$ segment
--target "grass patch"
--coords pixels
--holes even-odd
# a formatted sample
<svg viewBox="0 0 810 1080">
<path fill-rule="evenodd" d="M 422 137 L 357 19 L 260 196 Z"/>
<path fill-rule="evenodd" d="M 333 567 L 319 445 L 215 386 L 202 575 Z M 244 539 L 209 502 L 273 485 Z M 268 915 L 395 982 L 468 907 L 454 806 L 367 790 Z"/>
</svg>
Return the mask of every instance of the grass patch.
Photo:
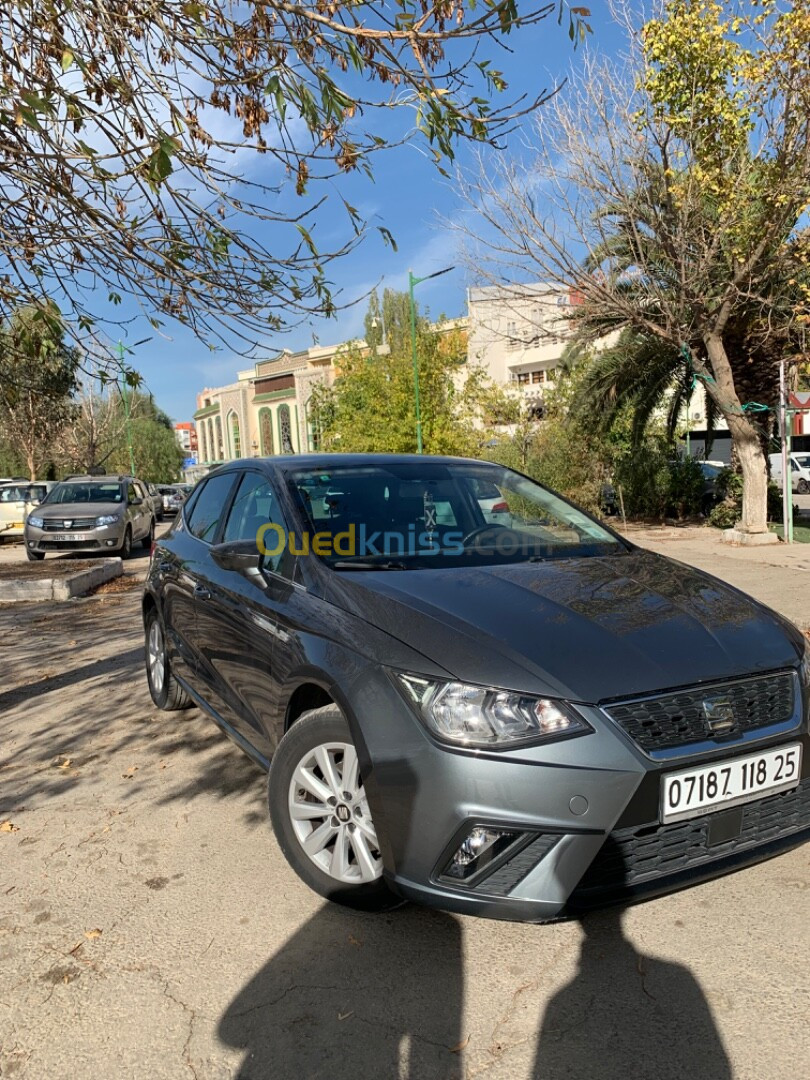
<svg viewBox="0 0 810 1080">
<path fill-rule="evenodd" d="M 810 525 L 800 525 L 794 524 L 793 531 L 793 538 L 794 542 L 806 543 L 810 543 Z M 783 537 L 783 526 L 770 523 L 769 528 L 781 538 Z"/>
</svg>

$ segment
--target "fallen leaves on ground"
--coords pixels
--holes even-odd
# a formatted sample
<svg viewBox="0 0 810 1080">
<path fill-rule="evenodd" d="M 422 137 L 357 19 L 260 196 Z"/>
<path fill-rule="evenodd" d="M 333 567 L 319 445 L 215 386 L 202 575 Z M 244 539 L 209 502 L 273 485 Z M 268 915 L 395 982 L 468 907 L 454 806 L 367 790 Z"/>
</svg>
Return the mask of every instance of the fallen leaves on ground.
<svg viewBox="0 0 810 1080">
<path fill-rule="evenodd" d="M 451 1053 L 458 1053 L 465 1049 L 470 1041 L 471 1036 L 469 1034 L 467 1037 L 455 1046 L 451 1048 L 449 1048 Z"/>
<path fill-rule="evenodd" d="M 135 773 L 138 769 L 138 765 L 133 765 L 127 769 L 123 774 L 122 772 L 122 778 L 128 779 L 132 779 Z"/>
<path fill-rule="evenodd" d="M 66 758 L 56 766 L 61 769 L 65 769 L 69 768 L 72 764 L 72 759 Z"/>
<path fill-rule="evenodd" d="M 9 820 L 5 820 L 0 823 L 0 832 L 10 833 L 12 832 L 19 831 L 19 827 L 15 825 Z"/>
<path fill-rule="evenodd" d="M 100 937 L 102 934 L 102 930 L 98 928 L 94 928 L 85 932 L 85 938 L 91 940 Z"/>
</svg>

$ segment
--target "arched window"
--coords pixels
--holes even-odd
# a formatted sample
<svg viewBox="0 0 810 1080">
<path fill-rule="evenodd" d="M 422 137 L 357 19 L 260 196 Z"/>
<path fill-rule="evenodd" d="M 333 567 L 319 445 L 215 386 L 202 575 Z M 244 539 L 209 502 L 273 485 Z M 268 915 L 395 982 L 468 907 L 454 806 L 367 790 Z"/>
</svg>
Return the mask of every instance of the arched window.
<svg viewBox="0 0 810 1080">
<path fill-rule="evenodd" d="M 286 454 L 290 454 L 294 453 L 292 442 L 291 416 L 289 406 L 285 404 L 278 406 L 278 418 L 281 448 L 281 453 Z"/>
<path fill-rule="evenodd" d="M 232 458 L 237 459 L 241 457 L 241 442 L 239 421 L 235 412 L 231 412 L 229 417 L 230 437 L 230 445 Z"/>
<path fill-rule="evenodd" d="M 224 461 L 223 435 L 221 417 L 217 416 L 215 421 L 216 439 L 216 461 Z"/>
<path fill-rule="evenodd" d="M 259 413 L 259 429 L 261 448 L 261 452 L 263 456 L 270 456 L 274 454 L 274 445 L 272 425 L 272 414 L 270 408 L 262 408 Z"/>
<path fill-rule="evenodd" d="M 199 425 L 198 434 L 198 439 L 200 451 L 200 461 L 204 464 L 208 459 L 207 438 L 205 421 Z"/>
</svg>

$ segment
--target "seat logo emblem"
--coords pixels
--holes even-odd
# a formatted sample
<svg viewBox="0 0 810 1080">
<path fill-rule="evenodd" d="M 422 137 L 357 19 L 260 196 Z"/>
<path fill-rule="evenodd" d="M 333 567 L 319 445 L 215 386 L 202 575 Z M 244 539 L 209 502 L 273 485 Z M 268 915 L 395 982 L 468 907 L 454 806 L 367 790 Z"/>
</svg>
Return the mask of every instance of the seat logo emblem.
<svg viewBox="0 0 810 1080">
<path fill-rule="evenodd" d="M 725 734 L 734 727 L 735 719 L 732 704 L 728 699 L 709 699 L 703 701 L 702 706 L 705 718 L 709 731 L 713 734 Z"/>
</svg>

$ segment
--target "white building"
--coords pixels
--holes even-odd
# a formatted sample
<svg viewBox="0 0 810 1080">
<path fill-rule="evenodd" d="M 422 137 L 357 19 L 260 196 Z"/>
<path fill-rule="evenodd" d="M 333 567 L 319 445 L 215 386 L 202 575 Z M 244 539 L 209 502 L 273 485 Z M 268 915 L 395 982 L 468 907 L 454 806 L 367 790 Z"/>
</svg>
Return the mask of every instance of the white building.
<svg viewBox="0 0 810 1080">
<path fill-rule="evenodd" d="M 495 383 L 512 387 L 520 393 L 529 408 L 542 406 L 544 391 L 554 385 L 562 354 L 571 335 L 566 315 L 577 299 L 576 291 L 555 285 L 538 283 L 529 285 L 507 285 L 468 289 L 469 334 L 468 343 L 468 359 L 482 365 Z"/>
</svg>

